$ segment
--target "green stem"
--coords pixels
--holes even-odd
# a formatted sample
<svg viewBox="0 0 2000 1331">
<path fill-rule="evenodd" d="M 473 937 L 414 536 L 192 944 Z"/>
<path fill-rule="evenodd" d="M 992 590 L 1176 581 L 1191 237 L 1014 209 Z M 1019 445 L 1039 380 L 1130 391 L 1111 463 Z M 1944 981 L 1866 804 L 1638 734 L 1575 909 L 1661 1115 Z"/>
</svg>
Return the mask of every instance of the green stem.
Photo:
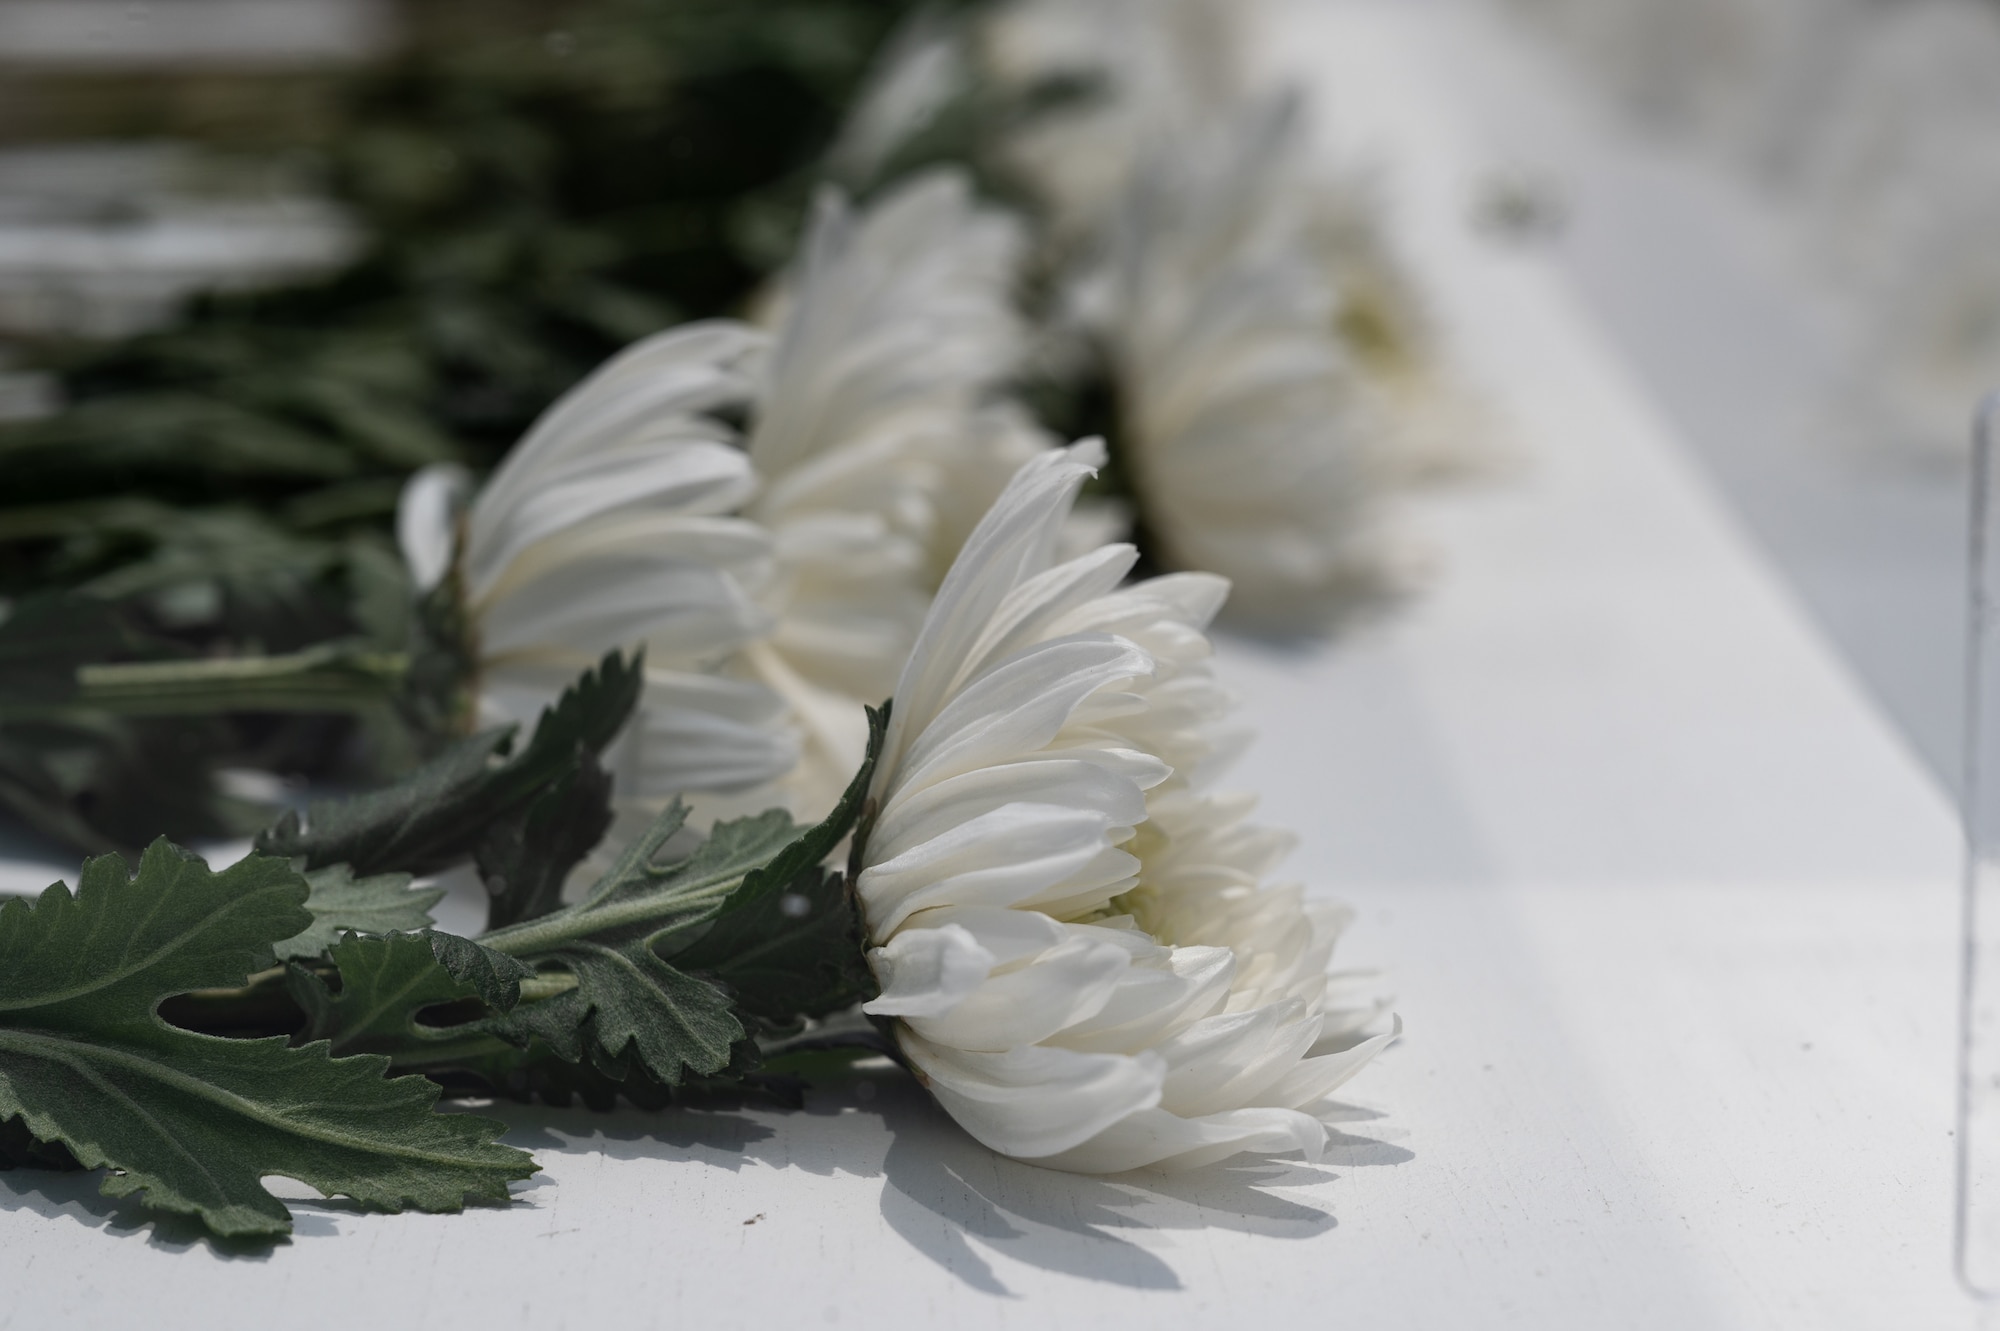
<svg viewBox="0 0 2000 1331">
<path fill-rule="evenodd" d="M 159 1014 L 172 1025 L 207 1034 L 241 1037 L 290 1034 L 297 1030 L 303 1016 L 283 985 L 284 969 L 275 967 L 253 975 L 241 986 L 193 991 L 164 1001 Z M 518 1052 L 515 1047 L 488 1034 L 441 1028 L 435 1036 L 411 1038 L 402 1048 L 373 1048 L 369 1052 L 386 1053 L 396 1071 L 417 1071 L 455 1066 L 468 1060 Z M 545 1001 L 577 988 L 577 977 L 569 972 L 551 972 L 521 981 L 519 1004 Z M 335 1043 L 335 1056 L 348 1052 Z"/>
<path fill-rule="evenodd" d="M 405 654 L 363 650 L 348 644 L 330 643 L 283 655 L 83 665 L 76 672 L 76 691 L 55 703 L 0 703 L 0 720 L 55 719 L 90 712 L 161 716 L 248 711 L 349 713 L 371 711 L 393 700 L 411 666 Z"/>
<path fill-rule="evenodd" d="M 486 1033 L 457 1031 L 446 1028 L 435 1036 L 413 1039 L 404 1049 L 376 1050 L 387 1053 L 394 1071 L 418 1071 L 453 1067 L 478 1059 L 496 1056 L 518 1055 L 520 1051 L 513 1045 Z M 523 1005 L 546 1000 L 575 989 L 579 983 L 572 973 L 558 972 L 522 980 L 516 1011 Z M 343 1052 L 336 1042 L 335 1053 Z"/>
<path fill-rule="evenodd" d="M 521 981 L 519 1003 L 542 1001 L 575 990 L 579 983 L 575 975 L 565 970 L 540 975 Z"/>
<path fill-rule="evenodd" d="M 670 926 L 689 924 L 706 915 L 703 908 L 719 904 L 741 884 L 747 872 L 733 872 L 675 887 L 672 891 L 602 904 L 584 903 L 487 933 L 477 940 L 483 945 L 517 958 L 557 951 L 564 946 L 607 931 L 656 922 Z"/>
</svg>

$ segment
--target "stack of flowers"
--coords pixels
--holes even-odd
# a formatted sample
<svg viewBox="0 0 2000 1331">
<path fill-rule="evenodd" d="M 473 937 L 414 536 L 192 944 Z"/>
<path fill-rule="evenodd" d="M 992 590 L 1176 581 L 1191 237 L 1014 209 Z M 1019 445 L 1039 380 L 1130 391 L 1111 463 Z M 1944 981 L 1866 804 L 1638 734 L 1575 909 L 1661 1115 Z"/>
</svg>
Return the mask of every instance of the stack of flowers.
<svg viewBox="0 0 2000 1331">
<path fill-rule="evenodd" d="M 68 887 L 0 907 L 0 1159 L 111 1169 L 105 1187 L 236 1236 L 283 1233 L 289 1214 L 259 1181 L 276 1173 L 386 1209 L 452 1210 L 534 1171 L 492 1120 L 432 1112 L 442 1090 L 659 1106 L 700 1087 L 798 1100 L 800 1053 L 898 1059 L 969 1133 L 1002 1154 L 1068 1171 L 1190 1167 L 1244 1153 L 1319 1155 L 1330 1096 L 1396 1036 L 1361 981 L 1328 970 L 1347 915 L 1272 877 L 1291 844 L 1218 783 L 1244 744 L 1207 632 L 1226 605 L 1280 626 L 1323 624 L 1365 564 L 1371 409 L 1339 334 L 1339 297 L 1314 247 L 1293 103 L 1231 94 L 1229 111 L 1190 129 L 1183 155 L 1131 144 L 1102 201 L 1075 199 L 1067 254 L 982 195 L 969 167 L 902 172 L 855 202 L 830 188 L 813 202 L 798 255 L 763 294 L 756 319 L 699 321 L 641 338 L 551 405 L 489 477 L 439 465 L 410 478 L 396 518 L 407 594 L 396 651 L 340 639 L 283 658 L 57 665 L 25 678 L 21 715 L 101 706 L 195 710 L 204 689 L 425 720 L 427 756 L 386 787 L 289 812 L 257 834 L 256 854 L 220 872 L 161 838 L 137 862 L 101 855 Z M 1059 448 L 1034 412 L 1067 350 L 1054 308 L 1108 369 L 1115 438 Z M 489 927 L 474 938 L 436 929 L 429 877 L 463 867 L 486 889 Z M 34 634 L 74 652 L 105 625 L 40 605 L 0 623 L 0 659 Z M 1132 505 L 1146 548 L 1108 538 L 1079 505 L 1109 490 Z M 1223 25 L 1228 11 L 1189 0 L 1160 22 Z"/>
<path fill-rule="evenodd" d="M 525 722 L 553 700 L 577 671 L 616 646 L 646 645 L 646 690 L 631 732 L 609 759 L 634 807 L 650 811 L 683 794 L 716 811 L 775 803 L 821 816 L 862 758 L 867 733 L 861 706 L 887 697 L 928 600 L 936 560 L 949 559 L 955 496 L 945 482 L 970 444 L 990 434 L 995 395 L 1019 358 L 1022 333 L 1012 302 L 1021 245 L 1014 222 L 973 199 L 962 176 L 940 171 L 908 181 L 862 213 L 833 193 L 820 197 L 797 267 L 774 300 L 769 329 L 724 320 L 667 331 L 630 348 L 552 406 L 471 502 L 455 558 L 457 472 L 420 472 L 405 494 L 400 536 L 421 584 L 456 579 L 478 668 L 474 685 L 484 720 Z"/>
<path fill-rule="evenodd" d="M 1235 583 L 1229 616 L 1283 633 L 1319 629 L 1381 589 L 1385 571 L 1373 516 L 1385 491 L 1462 465 L 1471 404 L 1443 370 L 1415 291 L 1383 235 L 1378 202 L 1364 173 L 1321 169 L 1310 163 L 1299 93 L 1265 88 L 1252 72 L 1250 9 L 1221 0 L 1010 0 L 955 28 L 931 19 L 913 26 L 879 71 L 835 159 L 854 177 L 894 175 L 899 143 L 922 144 L 930 126 L 953 120 L 954 99 L 989 107 L 987 130 L 957 150 L 1033 204 L 1038 264 L 1050 282 L 1043 370 L 1089 406 L 1060 423 L 1106 434 L 1114 460 L 1108 479 L 1132 512 L 1132 533 L 1153 566 L 1221 571 Z"/>
<path fill-rule="evenodd" d="M 1102 283 L 1087 317 L 1107 355 L 1123 444 L 1119 456 L 1162 563 L 1174 568 L 1215 570 L 1233 580 L 1238 615 L 1277 628 L 1316 627 L 1355 599 L 1368 580 L 1368 508 L 1378 489 L 1380 423 L 1357 386 L 1354 365 L 1335 335 L 1337 304 L 1330 278 L 1306 245 L 1295 158 L 1294 107 L 1276 100 L 1247 109 L 1193 134 L 1191 152 L 1152 152 L 1139 166 L 1108 232 Z"/>
</svg>

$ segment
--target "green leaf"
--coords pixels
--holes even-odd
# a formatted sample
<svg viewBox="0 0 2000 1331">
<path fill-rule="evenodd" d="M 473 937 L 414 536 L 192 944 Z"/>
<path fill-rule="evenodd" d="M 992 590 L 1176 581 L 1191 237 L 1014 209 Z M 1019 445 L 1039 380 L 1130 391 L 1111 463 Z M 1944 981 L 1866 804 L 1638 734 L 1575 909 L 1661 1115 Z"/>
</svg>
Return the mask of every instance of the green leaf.
<svg viewBox="0 0 2000 1331">
<path fill-rule="evenodd" d="M 709 918 L 721 900 L 788 843 L 794 830 L 788 815 L 779 810 L 718 825 L 709 838 L 680 858 L 666 849 L 683 835 L 686 811 L 677 801 L 641 835 L 581 902 L 484 936 L 486 946 L 541 966 L 556 966 L 574 976 L 578 986 L 570 992 L 520 1007 L 490 1028 L 523 1048 L 538 1040 L 560 1058 L 576 1063 L 587 1057 L 612 1076 L 634 1061 L 649 1078 L 671 1087 L 690 1075 L 712 1075 L 732 1066 L 747 1035 L 725 992 L 666 963 L 653 950 L 654 939 Z"/>
<path fill-rule="evenodd" d="M 560 907 L 562 886 L 571 869 L 600 842 L 612 823 L 611 779 L 591 753 L 581 752 L 576 767 L 562 774 L 535 798 L 522 818 L 499 821 L 490 826 L 474 850 L 474 860 L 490 898 L 489 924 L 497 927 L 544 915 Z"/>
<path fill-rule="evenodd" d="M 871 998 L 878 992 L 865 959 L 864 933 L 842 877 L 815 865 L 802 871 L 785 891 L 760 894 L 725 909 L 706 933 L 672 958 L 676 966 L 724 983 L 739 1008 L 769 1023 L 784 1024 L 801 1017 L 817 1018 Z"/>
<path fill-rule="evenodd" d="M 773 810 L 716 824 L 702 844 L 666 873 L 647 856 L 628 855 L 573 909 L 578 920 L 594 920 L 592 931 L 602 937 L 616 919 L 626 925 L 618 937 L 644 937 L 657 946 L 713 916 L 723 902 L 794 842 L 798 829 L 785 809 Z M 659 844 L 653 835 L 645 839 Z"/>
<path fill-rule="evenodd" d="M 729 996 L 709 982 L 690 976 L 661 960 L 640 939 L 615 947 L 582 940 L 564 948 L 551 958 L 576 978 L 578 988 L 552 998 L 521 1006 L 490 1028 L 524 1047 L 537 1037 L 566 1062 L 581 1062 L 587 1054 L 597 1066 L 616 1077 L 628 1061 L 636 1061 L 649 1077 L 668 1086 L 680 1085 L 689 1074 L 710 1075 L 730 1067 L 748 1033 L 732 1011 Z"/>
<path fill-rule="evenodd" d="M 536 1041 L 572 1063 L 588 1057 L 608 1072 L 630 1059 L 654 1080 L 677 1086 L 687 1077 L 750 1067 L 744 1014 L 773 1025 L 842 1008 L 872 992 L 858 924 L 840 876 L 825 872 L 822 864 L 859 818 L 886 726 L 887 709 L 871 712 L 869 754 L 831 815 L 802 833 L 782 809 L 719 824 L 695 850 L 676 861 L 667 850 L 684 832 L 685 811 L 677 803 L 657 819 L 581 902 L 486 936 L 486 945 L 541 966 L 557 965 L 577 977 L 576 990 L 516 1009 L 492 1028 L 523 1048 Z"/>
<path fill-rule="evenodd" d="M 119 855 L 86 860 L 75 897 L 62 882 L 45 889 L 33 906 L 17 901 L 0 910 L 0 1024 L 19 1025 L 25 1013 L 82 1027 L 151 1023 L 152 1008 L 164 997 L 194 989 L 236 984 L 273 963 L 272 941 L 293 936 L 313 921 L 304 906 L 309 886 L 290 866 L 254 855 L 216 874 L 197 856 L 161 839 L 146 850 L 135 878 Z"/>
<path fill-rule="evenodd" d="M 759 902 L 779 895 L 811 871 L 819 868 L 847 834 L 863 822 L 868 790 L 885 741 L 891 703 L 885 702 L 881 708 L 866 709 L 870 731 L 863 761 L 833 810 L 819 823 L 805 831 L 759 869 L 749 874 L 723 905 L 722 914 L 749 909 Z M 868 829 L 861 827 L 857 841 Z"/>
<path fill-rule="evenodd" d="M 328 953 L 340 980 L 336 992 L 317 973 L 293 964 L 286 969 L 285 988 L 308 1019 L 300 1040 L 329 1040 L 336 1055 L 367 1052 L 387 1055 L 399 1068 L 430 1068 L 512 1053 L 502 1041 L 485 1033 L 480 1023 L 487 1016 L 509 1012 L 520 999 L 522 982 L 535 976 L 533 968 L 458 936 L 430 930 L 364 938 L 350 933 Z M 466 1007 L 469 1003 L 484 1007 L 449 1023 L 423 1019 L 437 1009 Z"/>
<path fill-rule="evenodd" d="M 202 473 L 239 482 L 254 479 L 326 480 L 352 475 L 358 464 L 346 451 L 295 427 L 218 399 L 184 391 L 135 392 L 120 399 L 80 403 L 56 417 L 14 425 L 0 432 L 0 460 L 26 477 L 67 470 L 79 455 L 88 456 L 95 466 L 111 473 L 153 470 Z"/>
<path fill-rule="evenodd" d="M 441 1025 L 421 1021 L 424 1011 L 475 1000 L 506 1010 L 518 998 L 520 981 L 534 972 L 497 954 L 485 954 L 508 969 L 504 980 L 489 962 L 481 984 L 459 978 L 440 961 L 433 941 L 451 936 L 417 933 L 370 938 L 351 934 L 332 947 L 329 955 L 340 976 L 340 990 L 333 994 L 317 976 L 294 966 L 288 973 L 288 987 L 309 1015 L 308 1040 L 328 1039 L 334 1054 L 378 1053 L 392 1056 L 405 1065 L 423 1063 L 423 1047 L 459 1039 L 465 1024 Z M 477 946 L 454 938 L 469 949 Z"/>
<path fill-rule="evenodd" d="M 676 800 L 636 839 L 582 900 L 535 919 L 489 932 L 482 942 L 522 959 L 550 954 L 571 943 L 587 939 L 597 942 L 653 941 L 700 926 L 752 874 L 792 842 L 797 830 L 786 812 L 778 810 L 718 824 L 708 838 L 678 856 L 672 848 L 684 841 L 685 807 Z"/>
<path fill-rule="evenodd" d="M 534 1172 L 529 1156 L 494 1142 L 503 1125 L 467 1116 L 432 1114 L 438 1088 L 421 1078 L 384 1079 L 388 1060 L 372 1056 L 333 1058 L 324 1043 L 291 1049 L 283 1037 L 232 1041 L 172 1027 L 156 1013 L 163 999 L 192 990 L 234 986 L 271 963 L 273 946 L 310 926 L 306 881 L 285 862 L 253 856 L 220 873 L 163 840 L 147 849 L 135 878 L 119 856 L 87 861 L 75 895 L 58 883 L 35 902 L 0 906 L 0 1119 L 18 1116 L 33 1139 L 65 1146 L 86 1168 L 110 1167 L 103 1191 L 110 1196 L 142 1195 L 147 1206 L 196 1216 L 217 1234 L 271 1236 L 289 1231 L 290 1215 L 260 1180 L 278 1174 L 383 1209 L 457 1210 L 468 1196 L 504 1201 L 508 1182 Z"/>
<path fill-rule="evenodd" d="M 870 736 L 866 758 L 832 813 L 745 879 L 720 907 L 711 926 L 679 950 L 666 952 L 678 967 L 720 979 L 736 997 L 738 1007 L 768 1022 L 783 1023 L 802 1017 L 819 1017 L 873 997 L 877 988 L 865 960 L 865 932 L 842 875 L 824 870 L 824 861 L 859 818 L 886 731 L 888 708 L 869 710 Z"/>
<path fill-rule="evenodd" d="M 432 922 L 430 910 L 444 895 L 443 888 L 410 889 L 411 875 L 395 873 L 357 877 L 349 865 L 337 864 L 305 872 L 310 891 L 306 904 L 314 923 L 298 935 L 275 946 L 278 959 L 311 958 L 327 952 L 345 931 L 379 934 L 426 929 Z"/>
<path fill-rule="evenodd" d="M 303 860 L 310 868 L 345 862 L 362 874 L 395 868 L 422 873 L 448 868 L 470 838 L 469 825 L 485 821 L 483 796 L 514 731 L 503 726 L 461 739 L 393 786 L 339 801 L 315 802 L 309 806 L 303 827 L 296 812 L 289 812 L 255 839 L 258 851 Z"/>
<path fill-rule="evenodd" d="M 617 735 L 637 701 L 643 682 L 643 658 L 612 652 L 595 671 L 586 671 L 540 718 L 531 740 L 519 754 L 508 757 L 513 728 L 498 728 L 461 740 L 393 786 L 341 801 L 319 802 L 309 807 L 304 822 L 292 812 L 257 837 L 258 850 L 303 860 L 312 868 L 345 861 L 363 875 L 391 869 L 428 874 L 466 859 L 492 826 L 519 818 L 545 790 L 574 776 Z"/>
<path fill-rule="evenodd" d="M 475 941 L 439 931 L 427 931 L 423 936 L 429 942 L 435 959 L 458 982 L 491 1007 L 503 1012 L 511 1009 L 519 999 L 521 982 L 534 976 L 533 968 Z"/>
<path fill-rule="evenodd" d="M 616 651 L 607 654 L 595 671 L 585 671 L 540 718 L 526 749 L 495 776 L 495 789 L 508 800 L 523 804 L 560 773 L 571 769 L 579 753 L 600 754 L 620 732 L 637 703 L 644 686 L 643 650 L 635 650 L 629 658 Z"/>
</svg>

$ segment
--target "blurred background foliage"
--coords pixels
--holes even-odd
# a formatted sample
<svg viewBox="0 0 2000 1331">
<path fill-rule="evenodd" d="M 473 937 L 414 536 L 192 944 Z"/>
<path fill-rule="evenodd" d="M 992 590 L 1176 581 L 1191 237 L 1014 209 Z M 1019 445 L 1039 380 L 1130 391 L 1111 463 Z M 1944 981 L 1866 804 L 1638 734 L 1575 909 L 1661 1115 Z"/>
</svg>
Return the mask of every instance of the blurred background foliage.
<svg viewBox="0 0 2000 1331">
<path fill-rule="evenodd" d="M 5 521 L 18 526 L 42 509 L 37 532 L 6 531 L 5 590 L 88 575 L 119 557 L 113 548 L 50 549 L 58 522 L 44 506 L 130 493 L 177 504 L 244 500 L 292 530 L 321 532 L 388 513 L 399 477 L 430 460 L 491 461 L 549 401 L 622 344 L 676 321 L 734 311 L 757 281 L 787 254 L 814 166 L 875 46 L 904 6 L 899 0 L 599 0 L 554 5 L 422 0 L 407 7 L 403 46 L 384 64 L 328 76 L 313 98 L 290 94 L 286 113 L 266 121 L 247 98 L 236 115 L 194 114 L 164 90 L 157 108 L 132 87 L 110 101 L 93 133 L 154 131 L 272 160 L 273 168 L 307 177 L 357 223 L 364 248 L 351 265 L 309 283 L 195 298 L 172 327 L 112 343 L 49 338 L 20 349 L 27 361 L 57 373 L 67 409 L 0 432 L 8 476 Z"/>
<path fill-rule="evenodd" d="M 330 202 L 356 237 L 345 263 L 274 285 L 193 294 L 160 326 L 113 339 L 48 328 L 12 332 L 6 360 L 53 387 L 51 409 L 0 427 L 0 695 L 32 700 L 34 681 L 80 664 L 293 652 L 330 642 L 395 653 L 423 646 L 389 533 L 402 478 L 430 461 L 489 466 L 549 402 L 626 342 L 682 320 L 735 312 L 788 253 L 822 157 L 880 44 L 914 6 L 904 0 L 409 0 L 394 7 L 396 40 L 379 59 L 309 72 L 112 72 L 9 80 L 9 140 L 174 141 L 215 162 Z M 372 774 L 413 752 L 388 709 L 351 708 L 351 715 L 228 714 L 199 720 L 0 705 L 0 804 L 37 832 L 94 848 L 241 830 L 263 814 L 215 777 L 230 766 L 334 779 Z M 91 630 L 50 634 L 57 620 Z"/>
</svg>

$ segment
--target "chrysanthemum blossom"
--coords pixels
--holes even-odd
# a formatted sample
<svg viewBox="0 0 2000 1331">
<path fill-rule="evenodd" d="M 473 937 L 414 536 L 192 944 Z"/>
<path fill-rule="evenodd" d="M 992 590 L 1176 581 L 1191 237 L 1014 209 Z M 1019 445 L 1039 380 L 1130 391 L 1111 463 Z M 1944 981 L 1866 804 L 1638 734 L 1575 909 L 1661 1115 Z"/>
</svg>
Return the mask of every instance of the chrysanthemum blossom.
<svg viewBox="0 0 2000 1331">
<path fill-rule="evenodd" d="M 818 199 L 800 259 L 778 298 L 772 346 L 760 367 L 747 455 L 763 486 L 743 511 L 773 535 L 777 572 L 762 602 L 773 616 L 773 630 L 745 652 L 745 670 L 786 699 L 805 742 L 793 783 L 807 812 L 825 812 L 860 762 L 867 738 L 861 702 L 877 703 L 889 694 L 933 589 L 937 543 L 950 533 L 944 517 L 959 506 L 955 491 L 979 478 L 959 464 L 998 386 L 1014 372 L 1025 336 L 1012 303 L 1024 242 L 1014 219 L 977 203 L 962 173 L 940 169 L 910 178 L 861 211 L 830 191 Z"/>
<path fill-rule="evenodd" d="M 1039 196 L 1061 238 L 1073 241 L 1097 231 L 1115 210 L 1139 163 L 1153 147 L 1176 145 L 1242 101 L 1248 84 L 1244 55 L 1247 39 L 1244 0 L 1012 0 L 995 8 L 981 28 L 979 47 L 986 69 L 1002 86 L 1027 89 L 1051 80 L 1077 77 L 1095 83 L 1093 93 L 1062 113 L 1027 118 L 1006 140 L 1003 157 Z"/>
<path fill-rule="evenodd" d="M 1021 336 L 1009 303 L 1019 244 L 1010 224 L 977 205 L 957 175 L 920 176 L 860 212 L 831 197 L 821 201 L 770 330 L 720 320 L 663 332 L 621 353 L 551 407 L 497 469 L 455 528 L 452 499 L 464 478 L 443 470 L 421 474 L 407 490 L 399 524 L 408 560 L 421 581 L 436 582 L 455 565 L 478 658 L 480 711 L 487 720 L 530 721 L 581 668 L 612 647 L 646 646 L 647 682 L 635 722 L 610 755 L 620 799 L 636 813 L 680 793 L 711 814 L 784 802 L 804 817 L 823 814 L 860 760 L 866 742 L 862 706 L 887 696 L 929 600 L 944 465 L 970 432 L 984 392 L 1010 374 Z M 747 438 L 717 413 L 747 415 Z"/>
<path fill-rule="evenodd" d="M 1122 465 L 1149 492 L 1143 529 L 1166 563 L 1227 573 L 1236 583 L 1229 614 L 1284 629 L 1315 627 L 1376 586 L 1384 560 L 1375 539 L 1356 539 L 1366 494 L 1471 466 L 1483 416 L 1441 360 L 1416 289 L 1385 234 L 1371 170 L 1306 151 L 1299 116 L 1250 65 L 1255 7 L 1236 0 L 1010 0 L 984 26 L 987 67 L 1001 84 L 1022 89 L 1063 74 L 1093 79 L 1095 95 L 1032 120 L 1006 138 L 1005 155 L 1054 220 L 1054 250 L 1071 261 L 1068 309 L 1110 341 L 1127 417 L 1113 444 L 1134 443 Z"/>
<path fill-rule="evenodd" d="M 1370 555 L 1365 536 L 1370 501 L 1376 490 L 1380 425 L 1360 390 L 1336 329 L 1337 299 L 1331 281 L 1304 242 L 1296 168 L 1295 106 L 1277 99 L 1214 125 L 1208 134 L 1145 162 L 1111 232 L 1105 279 L 1091 313 L 1107 351 L 1119 400 L 1121 452 L 1149 532 L 1168 566 L 1213 570 L 1233 583 L 1232 615 L 1295 627 L 1331 618 L 1367 583 Z"/>
<path fill-rule="evenodd" d="M 877 812 L 865 835 L 857 884 L 882 993 L 867 1010 L 897 1018 L 900 1046 L 945 1109 L 978 1140 L 1009 1156 L 1084 1173 L 1191 1166 L 1245 1152 L 1318 1156 L 1327 1134 L 1314 1109 L 1391 1038 L 1361 1035 L 1377 1009 L 1336 1002 L 1327 968 L 1345 913 L 1263 881 L 1288 848 L 1287 837 L 1249 823 L 1250 801 L 1209 790 L 1213 772 L 1241 742 L 1228 724 L 1229 698 L 1213 678 L 1204 627 L 1228 591 L 1220 577 L 1179 573 L 1120 588 L 1136 553 L 1118 544 L 1060 563 L 1055 555 L 1075 492 L 1103 453 L 1094 441 L 1027 462 L 970 538 L 936 598 L 896 689 L 892 720 L 871 792 Z"/>
<path fill-rule="evenodd" d="M 775 565 L 771 534 L 737 513 L 757 490 L 757 478 L 731 430 L 710 413 L 746 397 L 763 334 L 734 323 L 712 322 L 678 328 L 641 341 L 608 362 L 545 412 L 472 500 L 461 525 L 453 523 L 453 495 L 464 479 L 448 469 L 421 472 L 406 489 L 398 524 L 405 554 L 420 585 L 433 585 L 451 571 L 454 538 L 458 542 L 456 574 L 477 653 L 477 697 L 481 722 L 530 722 L 579 671 L 613 648 L 647 648 L 646 689 L 632 729 L 612 755 L 619 789 L 628 794 L 742 790 L 777 782 L 796 765 L 799 747 L 780 697 L 725 667 L 748 646 L 771 631 L 771 615 L 757 600 Z"/>
</svg>

